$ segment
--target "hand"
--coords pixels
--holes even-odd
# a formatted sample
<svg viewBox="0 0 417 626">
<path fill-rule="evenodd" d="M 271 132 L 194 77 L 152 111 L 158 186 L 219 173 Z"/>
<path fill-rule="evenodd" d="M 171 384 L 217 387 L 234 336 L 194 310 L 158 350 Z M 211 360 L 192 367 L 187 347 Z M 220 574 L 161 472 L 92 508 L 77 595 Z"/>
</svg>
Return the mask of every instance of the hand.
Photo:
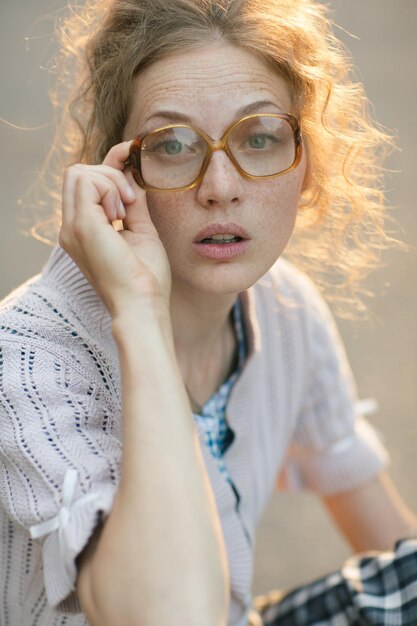
<svg viewBox="0 0 417 626">
<path fill-rule="evenodd" d="M 123 171 L 131 142 L 124 142 L 112 147 L 101 165 L 76 164 L 65 171 L 62 198 L 62 225 L 59 237 L 60 244 L 72 258 L 98 293 L 113 317 L 133 301 L 162 305 L 168 309 L 171 286 L 171 274 L 169 262 L 165 250 L 149 214 L 146 199 L 146 192 L 137 186 L 130 176 L 135 192 Z M 114 220 L 123 220 L 124 230 L 117 231 L 113 226 Z"/>
</svg>

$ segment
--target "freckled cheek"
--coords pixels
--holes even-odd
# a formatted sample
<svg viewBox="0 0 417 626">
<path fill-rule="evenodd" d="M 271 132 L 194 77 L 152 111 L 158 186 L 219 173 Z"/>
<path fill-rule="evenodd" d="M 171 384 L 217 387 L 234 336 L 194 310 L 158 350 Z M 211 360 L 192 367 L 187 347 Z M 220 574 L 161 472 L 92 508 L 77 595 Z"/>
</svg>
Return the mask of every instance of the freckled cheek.
<svg viewBox="0 0 417 626">
<path fill-rule="evenodd" d="M 181 194 L 157 194 L 147 193 L 147 200 L 150 216 L 166 249 L 170 248 L 178 242 L 181 235 L 186 236 L 187 231 L 186 210 L 182 207 L 182 203 L 180 197 Z"/>
<path fill-rule="evenodd" d="M 276 182 L 274 186 L 270 189 L 268 194 L 264 199 L 265 211 L 261 211 L 261 214 L 269 214 L 269 220 L 264 221 L 264 230 L 271 232 L 270 226 L 274 224 L 283 237 L 287 237 L 289 231 L 291 232 L 293 228 L 300 198 L 301 184 L 298 176 L 291 179 L 289 175 L 287 179 L 284 178 Z M 259 202 L 258 206 L 261 210 L 261 205 Z M 273 202 L 271 204 L 271 198 L 273 198 Z"/>
</svg>

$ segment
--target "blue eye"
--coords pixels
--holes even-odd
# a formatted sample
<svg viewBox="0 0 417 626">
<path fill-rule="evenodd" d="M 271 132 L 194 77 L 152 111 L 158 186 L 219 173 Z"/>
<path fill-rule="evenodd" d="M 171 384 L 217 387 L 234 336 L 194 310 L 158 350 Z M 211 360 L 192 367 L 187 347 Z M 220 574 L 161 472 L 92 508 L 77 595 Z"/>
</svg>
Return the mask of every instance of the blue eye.
<svg viewBox="0 0 417 626">
<path fill-rule="evenodd" d="M 170 141 L 166 141 L 162 143 L 163 148 L 164 146 L 165 152 L 169 155 L 177 155 L 181 153 L 183 146 L 181 142 L 174 140 Z"/>
<path fill-rule="evenodd" d="M 254 149 L 262 149 L 269 145 L 269 142 L 273 143 L 277 143 L 277 138 L 269 135 L 261 134 L 251 136 L 248 141 L 250 147 Z"/>
</svg>

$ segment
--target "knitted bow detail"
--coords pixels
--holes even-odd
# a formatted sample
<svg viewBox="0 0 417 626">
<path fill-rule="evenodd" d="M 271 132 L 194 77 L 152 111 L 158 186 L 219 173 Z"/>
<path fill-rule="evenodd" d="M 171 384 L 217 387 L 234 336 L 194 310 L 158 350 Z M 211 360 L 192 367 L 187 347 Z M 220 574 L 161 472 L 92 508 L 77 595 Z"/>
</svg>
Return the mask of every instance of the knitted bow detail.
<svg viewBox="0 0 417 626">
<path fill-rule="evenodd" d="M 50 519 L 34 525 L 29 528 L 32 539 L 37 539 L 58 530 L 58 536 L 57 536 L 59 551 L 69 583 L 74 587 L 74 582 L 76 575 L 75 557 L 77 552 L 76 546 L 72 545 L 74 539 L 71 535 L 69 524 L 71 518 L 78 510 L 82 510 L 86 505 L 99 498 L 98 493 L 84 495 L 74 502 L 75 495 L 78 479 L 78 472 L 73 469 L 68 469 L 65 475 L 62 490 L 62 503 L 57 515 Z"/>
<path fill-rule="evenodd" d="M 63 533 L 70 519 L 72 510 L 76 507 L 82 506 L 91 501 L 95 500 L 99 494 L 88 494 L 79 499 L 73 504 L 78 478 L 78 472 L 73 469 L 68 469 L 65 475 L 62 492 L 62 505 L 57 515 L 50 519 L 30 527 L 30 534 L 33 540 L 48 534 L 58 529 L 60 534 L 60 544 L 62 543 L 63 537 Z"/>
</svg>

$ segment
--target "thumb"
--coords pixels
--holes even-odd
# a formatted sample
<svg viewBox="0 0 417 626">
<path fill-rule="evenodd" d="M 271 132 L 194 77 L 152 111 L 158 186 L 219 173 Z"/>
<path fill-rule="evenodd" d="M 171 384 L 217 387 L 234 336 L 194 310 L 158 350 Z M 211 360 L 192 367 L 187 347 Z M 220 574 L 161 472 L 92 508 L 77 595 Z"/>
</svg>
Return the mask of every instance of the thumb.
<svg viewBox="0 0 417 626">
<path fill-rule="evenodd" d="M 123 221 L 124 229 L 134 233 L 159 235 L 158 234 L 150 216 L 147 200 L 147 195 L 145 190 L 137 186 L 129 170 L 125 174 L 125 175 L 130 185 L 135 189 L 136 199 L 133 203 L 125 206 L 126 216 Z"/>
</svg>

